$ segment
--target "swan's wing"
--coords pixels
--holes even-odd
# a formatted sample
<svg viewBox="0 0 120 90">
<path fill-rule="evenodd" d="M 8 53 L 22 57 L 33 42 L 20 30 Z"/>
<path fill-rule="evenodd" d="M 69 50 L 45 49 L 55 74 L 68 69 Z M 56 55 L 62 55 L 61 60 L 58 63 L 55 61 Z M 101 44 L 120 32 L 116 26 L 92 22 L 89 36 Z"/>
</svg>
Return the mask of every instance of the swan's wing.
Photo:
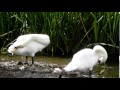
<svg viewBox="0 0 120 90">
<path fill-rule="evenodd" d="M 39 44 L 48 45 L 50 43 L 50 39 L 48 35 L 44 34 L 33 34 L 32 36 L 32 40 L 39 43 Z"/>
<path fill-rule="evenodd" d="M 26 46 L 32 42 L 35 42 L 40 44 L 46 46 L 50 43 L 50 39 L 48 35 L 44 34 L 29 34 L 27 35 L 23 35 L 18 37 L 16 42 L 14 43 L 15 47 L 20 47 L 21 48 Z"/>
<path fill-rule="evenodd" d="M 23 35 L 21 36 L 19 36 L 14 44 L 15 47 L 22 48 L 29 44 L 32 40 L 32 37 L 31 36 Z"/>
</svg>

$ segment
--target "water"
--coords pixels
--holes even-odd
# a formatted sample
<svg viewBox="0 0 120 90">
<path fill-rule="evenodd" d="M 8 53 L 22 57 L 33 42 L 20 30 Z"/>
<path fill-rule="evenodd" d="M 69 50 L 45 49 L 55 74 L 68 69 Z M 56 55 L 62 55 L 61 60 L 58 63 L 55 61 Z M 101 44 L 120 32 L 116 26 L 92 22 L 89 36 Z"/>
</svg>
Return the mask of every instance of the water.
<svg viewBox="0 0 120 90">
<path fill-rule="evenodd" d="M 106 65 L 107 63 L 107 69 L 106 67 L 105 72 L 100 75 L 99 74 L 102 69 L 103 71 L 104 65 L 99 65 L 95 66 L 93 70 L 93 74 L 98 75 L 99 75 L 99 78 L 118 78 L 119 76 L 119 64 L 117 63 L 111 63 L 107 62 Z M 67 58 L 53 57 L 38 56 L 35 57 L 35 63 L 36 61 L 39 62 L 45 62 L 51 64 L 52 63 L 53 64 L 57 64 L 62 67 L 63 67 L 68 64 L 71 60 L 71 58 Z M 18 61 L 25 60 L 25 57 L 17 56 L 10 57 L 6 55 L 0 55 L 0 61 Z M 29 56 L 28 60 L 31 61 L 31 59 Z"/>
</svg>

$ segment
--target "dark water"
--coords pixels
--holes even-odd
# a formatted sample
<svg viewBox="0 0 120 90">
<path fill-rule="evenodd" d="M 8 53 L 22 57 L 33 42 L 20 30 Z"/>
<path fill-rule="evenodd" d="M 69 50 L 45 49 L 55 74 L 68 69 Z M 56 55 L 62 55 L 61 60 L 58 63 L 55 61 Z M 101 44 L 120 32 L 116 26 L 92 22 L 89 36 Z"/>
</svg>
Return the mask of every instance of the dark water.
<svg viewBox="0 0 120 90">
<path fill-rule="evenodd" d="M 97 75 L 98 73 L 100 79 L 101 78 L 118 78 L 119 76 L 119 63 L 114 63 L 109 62 L 105 63 L 107 64 L 107 69 L 106 67 L 105 72 L 100 75 L 99 74 L 102 69 L 103 71 L 104 65 L 98 65 L 94 67 L 93 72 L 93 73 Z M 63 67 L 68 64 L 71 60 L 71 58 L 66 58 L 52 57 L 37 56 L 35 57 L 35 61 L 39 62 L 43 61 L 41 62 L 47 62 L 45 63 L 52 64 L 50 63 L 54 64 L 58 64 L 58 65 Z M 0 55 L 0 61 L 5 61 L 3 62 L 8 61 L 22 61 L 23 60 L 24 62 L 25 58 L 26 57 L 16 56 L 10 57 L 6 55 Z M 31 61 L 31 58 L 29 58 L 29 61 Z"/>
</svg>

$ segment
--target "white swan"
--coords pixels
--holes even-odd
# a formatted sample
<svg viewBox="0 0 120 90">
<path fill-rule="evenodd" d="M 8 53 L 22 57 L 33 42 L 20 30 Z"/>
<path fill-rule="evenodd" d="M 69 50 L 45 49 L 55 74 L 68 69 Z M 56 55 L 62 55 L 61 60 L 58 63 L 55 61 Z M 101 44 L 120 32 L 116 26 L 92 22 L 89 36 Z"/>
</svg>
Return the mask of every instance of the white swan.
<svg viewBox="0 0 120 90">
<path fill-rule="evenodd" d="M 41 51 L 50 44 L 50 39 L 48 35 L 46 34 L 25 34 L 27 35 L 22 35 L 17 38 L 16 42 L 12 43 L 14 44 L 12 45 L 8 48 L 8 53 L 19 55 L 24 56 L 26 56 L 26 60 L 28 55 L 29 56 L 33 57 L 32 58 L 32 64 L 34 64 L 34 58 L 35 54 L 39 51 Z"/>
<path fill-rule="evenodd" d="M 91 77 L 92 72 L 91 74 L 91 72 L 94 66 L 98 64 L 99 63 L 105 63 L 108 57 L 107 51 L 101 46 L 99 45 L 95 45 L 93 49 L 87 48 L 81 50 L 74 54 L 72 60 L 67 66 L 63 68 L 63 70 L 59 68 L 55 68 L 53 72 L 54 73 L 60 73 L 64 71 L 66 72 L 75 71 L 84 72 L 89 71 L 89 76 Z"/>
</svg>

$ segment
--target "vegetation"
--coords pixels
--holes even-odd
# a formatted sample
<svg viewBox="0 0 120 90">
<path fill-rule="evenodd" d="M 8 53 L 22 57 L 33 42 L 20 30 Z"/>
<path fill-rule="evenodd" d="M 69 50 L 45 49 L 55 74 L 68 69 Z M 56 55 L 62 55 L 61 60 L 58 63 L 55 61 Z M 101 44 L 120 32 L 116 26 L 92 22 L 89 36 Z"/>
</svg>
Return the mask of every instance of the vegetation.
<svg viewBox="0 0 120 90">
<path fill-rule="evenodd" d="M 93 47 L 91 46 L 97 43 L 100 44 L 105 45 L 106 48 L 109 54 L 114 54 L 119 52 L 119 37 L 118 39 L 119 33 L 119 20 L 118 16 L 119 16 L 118 12 L 0 12 L 0 40 L 1 42 L 0 47 L 0 51 L 1 53 L 6 51 L 11 42 L 15 40 L 19 35 L 31 33 L 45 33 L 49 35 L 51 39 L 51 43 L 44 51 L 43 49 L 44 54 L 46 54 L 52 56 L 56 56 L 54 55 L 60 56 L 62 55 L 67 56 L 72 55 L 78 51 L 79 50 L 85 47 Z"/>
</svg>

